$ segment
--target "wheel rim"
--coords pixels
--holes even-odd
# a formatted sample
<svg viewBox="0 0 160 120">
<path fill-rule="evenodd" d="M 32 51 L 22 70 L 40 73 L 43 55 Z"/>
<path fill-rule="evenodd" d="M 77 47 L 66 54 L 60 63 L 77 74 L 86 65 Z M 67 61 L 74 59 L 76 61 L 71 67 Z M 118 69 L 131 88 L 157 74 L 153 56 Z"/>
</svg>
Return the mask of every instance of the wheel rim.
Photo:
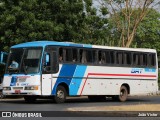
<svg viewBox="0 0 160 120">
<path fill-rule="evenodd" d="M 122 98 L 126 96 L 126 92 L 123 88 L 120 93 L 120 95 Z"/>
<path fill-rule="evenodd" d="M 57 98 L 60 99 L 64 99 L 65 96 L 63 91 L 62 90 L 58 90 L 57 93 Z"/>
</svg>

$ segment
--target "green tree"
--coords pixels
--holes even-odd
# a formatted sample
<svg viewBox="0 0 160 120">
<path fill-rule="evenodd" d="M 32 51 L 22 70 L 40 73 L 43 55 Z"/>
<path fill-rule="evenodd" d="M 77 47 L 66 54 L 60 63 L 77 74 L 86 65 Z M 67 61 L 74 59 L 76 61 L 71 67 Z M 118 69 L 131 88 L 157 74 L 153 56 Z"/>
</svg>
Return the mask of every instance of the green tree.
<svg viewBox="0 0 160 120">
<path fill-rule="evenodd" d="M 160 59 L 160 13 L 157 11 L 153 9 L 150 9 L 149 13 L 148 14 L 141 23 L 138 28 L 135 36 L 135 40 L 133 44 L 134 46 L 142 48 L 151 48 L 156 49 L 159 57 Z"/>
<path fill-rule="evenodd" d="M 119 46 L 130 47 L 132 42 L 134 41 L 134 39 L 137 29 L 139 25 L 148 13 L 149 9 L 156 6 L 154 5 L 157 5 L 158 7 L 159 2 L 155 0 L 103 0 L 105 1 L 97 0 L 102 2 L 100 2 L 103 8 L 108 8 L 110 14 L 110 18 L 114 29 L 119 37 L 119 42 L 117 42 L 121 44 L 116 44 Z"/>
<path fill-rule="evenodd" d="M 156 48 L 160 53 L 160 39 L 159 41 L 160 37 L 160 13 L 157 11 L 153 9 L 150 9 L 150 10 L 148 14 L 141 23 L 138 28 L 135 36 L 135 40 L 134 45 L 135 43 L 137 47 L 153 48 Z"/>
<path fill-rule="evenodd" d="M 9 0 L 1 0 L 0 5 L 0 38 L 1 50 L 8 51 L 10 46 L 20 43 L 25 42 L 39 40 L 45 40 L 66 41 L 70 41 L 88 43 L 94 43 L 96 40 L 96 44 L 100 44 L 99 39 L 104 39 L 104 30 L 103 25 L 108 22 L 99 16 L 97 16 L 97 10 L 92 7 L 92 0 L 15 0 L 17 1 Z"/>
</svg>

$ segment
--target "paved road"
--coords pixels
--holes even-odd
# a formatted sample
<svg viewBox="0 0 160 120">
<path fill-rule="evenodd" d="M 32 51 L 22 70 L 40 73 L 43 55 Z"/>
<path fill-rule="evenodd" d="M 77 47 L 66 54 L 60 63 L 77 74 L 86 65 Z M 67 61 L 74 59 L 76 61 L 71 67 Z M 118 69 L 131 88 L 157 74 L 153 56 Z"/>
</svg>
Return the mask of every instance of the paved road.
<svg viewBox="0 0 160 120">
<path fill-rule="evenodd" d="M 39 99 L 34 103 L 26 103 L 23 98 L 15 98 L 17 99 L 10 98 L 4 99 L 0 99 L 0 111 L 42 111 L 65 111 L 69 108 L 80 107 L 86 107 L 103 106 L 114 106 L 129 105 L 146 104 L 160 104 L 160 96 L 146 96 L 138 97 L 140 96 L 136 96 L 134 97 L 129 97 L 127 101 L 126 102 L 122 102 L 112 101 L 112 100 L 108 98 L 106 101 L 100 102 L 92 102 L 87 99 L 87 97 L 82 97 L 68 98 L 66 102 L 67 103 L 59 104 L 55 104 L 52 100 L 48 99 Z"/>
<path fill-rule="evenodd" d="M 82 107 L 86 107 L 103 106 L 116 106 L 129 105 L 146 104 L 160 104 L 160 96 L 144 96 L 142 97 L 137 96 L 133 97 L 129 97 L 127 102 L 117 102 L 110 100 L 112 99 L 107 99 L 106 101 L 100 102 L 90 102 L 86 97 L 74 98 L 67 98 L 69 99 L 65 102 L 67 103 L 59 104 L 55 104 L 52 100 L 46 99 L 38 99 L 36 103 L 26 103 L 23 98 L 19 98 L 13 99 L 14 98 L 1 99 L 0 102 L 0 111 L 16 111 L 20 112 L 25 111 L 62 111 L 58 116 L 63 116 L 63 111 L 66 111 L 69 109 L 67 108 Z M 66 118 L 71 120 L 73 119 L 71 118 Z M 90 120 L 90 118 L 87 118 L 87 120 Z M 53 114 L 57 114 L 56 112 Z M 57 118 L 61 119 L 60 117 Z M 95 114 L 94 112 L 93 114 Z M 81 119 L 80 117 L 79 119 Z"/>
</svg>

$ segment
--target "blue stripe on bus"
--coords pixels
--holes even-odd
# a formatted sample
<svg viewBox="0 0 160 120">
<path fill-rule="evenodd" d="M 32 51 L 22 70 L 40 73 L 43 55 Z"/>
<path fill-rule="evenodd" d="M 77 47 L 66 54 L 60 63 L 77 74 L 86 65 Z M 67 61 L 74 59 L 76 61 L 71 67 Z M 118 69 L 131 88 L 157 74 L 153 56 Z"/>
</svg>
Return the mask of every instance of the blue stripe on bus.
<svg viewBox="0 0 160 120">
<path fill-rule="evenodd" d="M 83 47 L 92 48 L 92 45 L 88 44 L 84 44 Z"/>
<path fill-rule="evenodd" d="M 52 91 L 52 95 L 55 95 L 57 86 L 61 83 L 66 83 L 69 87 L 72 78 L 76 69 L 76 66 L 78 65 L 71 65 L 67 64 L 69 65 L 65 64 L 64 64 L 61 69 L 58 77 L 54 86 L 53 90 Z"/>
<path fill-rule="evenodd" d="M 17 78 L 16 76 L 12 76 L 10 86 L 16 86 Z"/>
<path fill-rule="evenodd" d="M 150 68 L 145 68 L 145 72 L 156 72 L 156 69 L 152 68 L 154 69 Z"/>
<path fill-rule="evenodd" d="M 74 77 L 79 77 L 77 78 L 73 78 L 69 87 L 69 94 L 72 95 L 77 95 L 78 93 L 78 91 L 80 87 L 82 80 L 83 77 L 85 73 L 87 66 L 77 66 L 76 70 L 74 74 Z"/>
</svg>

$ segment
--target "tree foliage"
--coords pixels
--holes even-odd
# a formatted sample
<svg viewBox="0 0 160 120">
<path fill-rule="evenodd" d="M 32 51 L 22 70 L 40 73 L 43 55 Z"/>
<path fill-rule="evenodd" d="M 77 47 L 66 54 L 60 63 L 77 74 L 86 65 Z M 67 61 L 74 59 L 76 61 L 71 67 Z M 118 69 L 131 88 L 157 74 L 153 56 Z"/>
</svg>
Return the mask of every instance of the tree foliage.
<svg viewBox="0 0 160 120">
<path fill-rule="evenodd" d="M 160 57 L 160 13 L 153 9 L 150 9 L 148 14 L 147 15 L 141 23 L 138 28 L 135 36 L 135 40 L 133 44 L 137 47 L 149 48 L 153 48 L 156 49 Z"/>
<path fill-rule="evenodd" d="M 115 31 L 120 34 L 116 34 L 119 36 L 119 40 L 121 40 L 117 43 L 121 43 L 117 45 L 121 46 L 130 47 L 130 46 L 134 39 L 137 29 L 139 25 L 148 13 L 149 9 L 153 7 L 153 6 L 158 4 L 153 1 L 157 1 L 155 0 L 105 0 L 103 1 L 99 0 L 103 8 L 107 8 L 109 11 L 110 16 L 111 20 L 114 30 Z"/>
<path fill-rule="evenodd" d="M 109 2 L 115 3 L 113 7 L 118 9 L 112 9 L 111 6 L 112 4 L 110 3 L 110 9 L 107 5 L 109 4 L 102 4 L 102 7 L 99 9 L 92 7 L 93 0 L 1 0 L 0 3 L 0 50 L 8 51 L 10 46 L 20 43 L 24 42 L 40 40 L 68 41 L 82 43 L 96 44 L 116 46 L 126 46 L 128 47 L 127 43 L 129 40 L 129 38 L 134 38 L 133 44 L 131 46 L 131 41 L 129 46 L 147 47 L 149 43 L 149 38 L 154 40 L 158 42 L 153 42 L 157 45 L 151 47 L 158 47 L 159 40 L 157 34 L 150 36 L 149 32 L 146 38 L 146 33 L 149 28 L 146 27 L 150 24 L 144 24 L 142 23 L 148 20 L 148 23 L 152 23 L 151 22 L 154 17 L 147 14 L 143 15 L 148 18 L 139 19 L 141 21 L 134 27 L 136 21 L 137 21 L 142 12 L 147 10 L 148 14 L 149 10 L 150 9 L 142 7 L 143 4 L 133 4 L 138 6 L 136 7 L 131 6 L 131 1 L 141 1 L 139 0 L 125 0 L 127 1 L 119 0 L 106 0 L 104 1 Z M 149 5 L 153 0 L 142 0 L 142 3 L 146 1 L 145 5 Z M 154 29 L 157 29 L 158 25 L 156 25 Z M 131 37 L 129 35 L 134 35 L 136 37 Z M 133 34 L 132 33 L 134 28 L 136 28 Z M 143 31 L 145 27 L 145 34 Z M 144 40 L 145 44 L 141 42 Z M 155 11 L 153 11 L 153 15 Z M 155 22 L 159 22 L 158 20 Z M 114 10 L 116 11 L 109 11 Z M 149 18 L 148 17 L 153 17 Z"/>
<path fill-rule="evenodd" d="M 36 40 L 46 40 L 65 41 L 69 41 L 89 43 L 93 43 L 95 40 L 98 45 L 100 39 L 105 39 L 103 32 L 103 25 L 107 23 L 108 21 L 96 15 L 98 11 L 92 7 L 92 0 L 1 0 L 0 5 L 0 42 L 2 50 L 8 51 L 9 47 L 15 44 Z"/>
</svg>

